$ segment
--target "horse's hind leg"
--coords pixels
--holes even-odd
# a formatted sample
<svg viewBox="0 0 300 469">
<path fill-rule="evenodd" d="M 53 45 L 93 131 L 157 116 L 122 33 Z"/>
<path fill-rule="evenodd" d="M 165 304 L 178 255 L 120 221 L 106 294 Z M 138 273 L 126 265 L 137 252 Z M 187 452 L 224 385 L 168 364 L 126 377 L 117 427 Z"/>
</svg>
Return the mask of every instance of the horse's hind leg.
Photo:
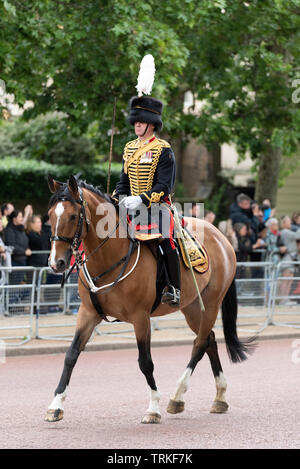
<svg viewBox="0 0 300 469">
<path fill-rule="evenodd" d="M 184 373 L 178 382 L 176 391 L 174 396 L 169 402 L 167 410 L 170 413 L 178 413 L 184 411 L 184 395 L 188 389 L 191 376 L 197 364 L 202 358 L 206 351 L 208 355 L 216 381 L 217 391 L 217 396 L 212 407 L 211 412 L 225 412 L 228 407 L 225 401 L 224 396 L 226 388 L 226 383 L 223 375 L 214 334 L 211 330 L 214 324 L 217 314 L 218 308 L 212 308 L 216 301 L 211 300 L 206 302 L 207 305 L 204 317 L 201 312 L 198 300 L 196 300 L 190 305 L 182 310 L 185 315 L 186 320 L 189 326 L 197 336 L 194 342 L 191 358 Z M 205 293 L 202 298 L 205 299 Z"/>
<path fill-rule="evenodd" d="M 206 351 L 207 355 L 208 354 L 212 369 L 215 379 L 217 393 L 210 412 L 213 413 L 223 413 L 227 411 L 228 405 L 225 399 L 225 394 L 227 387 L 219 357 L 215 335 L 213 331 L 211 331 L 210 336 L 210 340 L 209 345 Z"/>
<path fill-rule="evenodd" d="M 78 314 L 76 332 L 73 340 L 67 352 L 65 357 L 63 371 L 58 385 L 55 391 L 55 395 L 48 409 L 45 420 L 51 422 L 62 420 L 64 411 L 63 408 L 63 402 L 66 397 L 66 389 L 69 383 L 73 369 L 80 353 L 84 348 L 90 337 L 95 327 L 100 321 L 96 314 L 86 314 L 86 312 L 81 304 Z"/>
</svg>

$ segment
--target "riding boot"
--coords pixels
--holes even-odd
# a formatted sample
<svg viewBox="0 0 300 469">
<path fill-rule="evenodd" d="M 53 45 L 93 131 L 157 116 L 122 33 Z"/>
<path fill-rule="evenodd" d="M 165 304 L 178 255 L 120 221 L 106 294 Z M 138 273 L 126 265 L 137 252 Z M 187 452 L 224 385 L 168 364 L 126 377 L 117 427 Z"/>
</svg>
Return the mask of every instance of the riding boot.
<svg viewBox="0 0 300 469">
<path fill-rule="evenodd" d="M 177 249 L 169 250 L 164 253 L 164 259 L 167 272 L 168 281 L 168 285 L 164 289 L 162 293 L 161 303 L 167 304 L 175 308 L 179 307 L 180 301 L 180 264 L 179 255 Z"/>
</svg>

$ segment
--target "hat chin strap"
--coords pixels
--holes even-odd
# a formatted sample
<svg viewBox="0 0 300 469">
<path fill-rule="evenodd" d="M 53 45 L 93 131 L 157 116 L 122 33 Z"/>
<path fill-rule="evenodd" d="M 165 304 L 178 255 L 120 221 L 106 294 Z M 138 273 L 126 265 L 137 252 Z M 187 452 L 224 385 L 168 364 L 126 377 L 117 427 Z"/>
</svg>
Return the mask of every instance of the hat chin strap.
<svg viewBox="0 0 300 469">
<path fill-rule="evenodd" d="M 145 130 L 142 136 L 143 138 L 147 132 L 149 127 L 149 123 L 148 122 Z"/>
</svg>

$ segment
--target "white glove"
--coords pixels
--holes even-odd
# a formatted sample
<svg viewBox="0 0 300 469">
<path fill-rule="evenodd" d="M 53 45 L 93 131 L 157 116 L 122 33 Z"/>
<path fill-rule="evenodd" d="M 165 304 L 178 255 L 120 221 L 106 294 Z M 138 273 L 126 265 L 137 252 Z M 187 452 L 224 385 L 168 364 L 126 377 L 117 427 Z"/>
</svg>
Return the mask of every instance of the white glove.
<svg viewBox="0 0 300 469">
<path fill-rule="evenodd" d="M 142 198 L 139 196 L 128 196 L 121 201 L 127 209 L 132 210 L 136 209 L 138 206 L 142 204 Z"/>
</svg>

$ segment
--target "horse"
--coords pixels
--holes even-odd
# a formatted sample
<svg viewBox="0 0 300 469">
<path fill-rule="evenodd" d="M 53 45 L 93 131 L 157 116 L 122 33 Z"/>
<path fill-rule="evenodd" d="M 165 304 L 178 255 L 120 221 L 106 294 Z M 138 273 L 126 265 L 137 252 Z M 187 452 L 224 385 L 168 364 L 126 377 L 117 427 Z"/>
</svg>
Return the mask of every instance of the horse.
<svg viewBox="0 0 300 469">
<path fill-rule="evenodd" d="M 161 414 L 159 405 L 160 395 L 153 373 L 154 367 L 151 355 L 151 317 L 163 316 L 175 312 L 170 305 L 161 303 L 151 312 L 156 294 L 157 260 L 147 243 L 133 242 L 124 223 L 120 223 L 120 215 L 115 209 L 115 203 L 111 196 L 84 181 L 78 181 L 72 174 L 67 182 L 61 183 L 48 176 L 48 184 L 52 195 L 49 202 L 49 216 L 52 232 L 49 265 L 55 273 L 64 273 L 68 271 L 72 254 L 77 256 L 79 268 L 78 289 L 81 301 L 78 312 L 74 338 L 66 353 L 62 373 L 52 401 L 47 410 L 45 420 L 51 422 L 61 420 L 64 414 L 64 402 L 71 375 L 79 355 L 84 349 L 95 327 L 108 317 L 133 324 L 137 344 L 139 368 L 145 377 L 150 391 L 150 402 L 140 423 L 149 424 L 161 423 Z M 205 273 L 194 273 L 205 309 L 201 308 L 191 271 L 181 262 L 181 293 L 180 308 L 188 325 L 195 335 L 190 359 L 177 384 L 174 395 L 170 398 L 167 411 L 172 414 L 183 412 L 185 404 L 184 397 L 197 364 L 206 353 L 209 358 L 217 390 L 210 412 L 223 414 L 229 408 L 225 396 L 227 386 L 220 360 L 213 328 L 220 308 L 222 312 L 223 331 L 229 358 L 234 363 L 246 360 L 251 352 L 250 340 L 239 340 L 237 333 L 237 298 L 235 285 L 236 255 L 231 245 L 221 232 L 211 224 L 201 219 L 186 217 L 185 222 L 193 236 L 200 241 L 199 235 L 204 229 L 204 246 L 209 258 L 209 267 Z M 79 256 L 78 247 L 82 241 L 86 259 Z M 99 229 L 99 223 L 109 227 L 105 237 Z"/>
</svg>

